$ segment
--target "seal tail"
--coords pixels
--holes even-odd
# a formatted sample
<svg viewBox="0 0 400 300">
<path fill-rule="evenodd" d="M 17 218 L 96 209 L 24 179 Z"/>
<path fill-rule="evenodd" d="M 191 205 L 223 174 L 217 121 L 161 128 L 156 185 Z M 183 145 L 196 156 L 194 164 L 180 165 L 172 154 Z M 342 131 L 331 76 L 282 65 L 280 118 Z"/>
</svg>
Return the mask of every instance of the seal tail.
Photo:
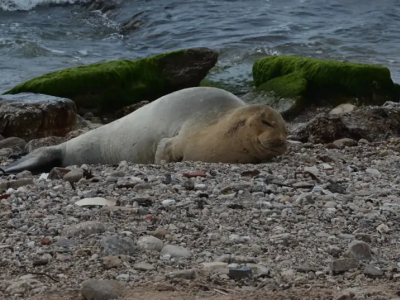
<svg viewBox="0 0 400 300">
<path fill-rule="evenodd" d="M 46 147 L 44 148 L 40 148 L 33 151 L 27 155 L 15 161 L 4 168 L 3 169 L 6 174 L 15 174 L 25 170 L 31 171 L 34 175 L 46 172 L 50 172 L 51 169 L 55 167 L 62 167 L 62 150 L 58 147 Z"/>
</svg>

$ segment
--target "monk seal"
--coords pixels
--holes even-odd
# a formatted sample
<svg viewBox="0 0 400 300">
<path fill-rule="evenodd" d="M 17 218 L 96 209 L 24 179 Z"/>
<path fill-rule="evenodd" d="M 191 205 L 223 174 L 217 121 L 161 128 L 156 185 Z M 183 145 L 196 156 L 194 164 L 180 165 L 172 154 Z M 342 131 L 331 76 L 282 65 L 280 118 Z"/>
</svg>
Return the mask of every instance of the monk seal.
<svg viewBox="0 0 400 300">
<path fill-rule="evenodd" d="M 229 163 L 262 163 L 284 153 L 287 148 L 287 131 L 285 122 L 280 114 L 269 106 L 261 104 L 248 105 L 230 92 L 214 87 L 193 87 L 176 91 L 161 97 L 122 118 L 97 128 L 61 144 L 37 149 L 6 167 L 4 171 L 10 174 L 28 170 L 36 174 L 49 171 L 54 167 L 63 167 L 84 164 L 117 164 L 124 160 L 139 164 L 157 164 L 165 162 L 194 161 Z"/>
</svg>

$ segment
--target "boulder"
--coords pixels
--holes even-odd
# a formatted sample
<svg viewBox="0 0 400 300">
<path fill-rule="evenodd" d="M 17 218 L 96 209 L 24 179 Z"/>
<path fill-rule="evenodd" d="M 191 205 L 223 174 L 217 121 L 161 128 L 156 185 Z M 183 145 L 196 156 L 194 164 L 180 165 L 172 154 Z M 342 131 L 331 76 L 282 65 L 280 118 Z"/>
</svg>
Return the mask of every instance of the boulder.
<svg viewBox="0 0 400 300">
<path fill-rule="evenodd" d="M 60 144 L 66 141 L 67 140 L 65 137 L 53 136 L 43 138 L 30 140 L 26 145 L 25 144 L 24 150 L 29 153 L 38 148 L 52 146 Z"/>
<path fill-rule="evenodd" d="M 346 113 L 339 114 L 321 113 L 317 115 L 308 122 L 294 127 L 291 133 L 292 139 L 299 140 L 303 142 L 320 143 L 332 143 L 337 140 L 346 138 L 356 140 L 364 139 L 370 142 L 377 142 L 387 140 L 391 138 L 400 137 L 400 106 L 359 106 Z"/>
<path fill-rule="evenodd" d="M 198 86 L 218 60 L 218 53 L 207 48 L 193 48 L 156 55 L 138 60 L 117 60 L 65 69 L 43 75 L 20 84 L 9 90 L 4 94 L 15 94 L 26 92 L 39 93 L 72 99 L 78 108 L 90 108 L 97 109 L 102 112 L 111 111 L 146 100 L 152 101 L 166 94 L 185 88 Z"/>
<path fill-rule="evenodd" d="M 325 105 L 330 104 L 337 105 L 346 102 L 353 102 L 359 104 L 368 104 L 381 105 L 386 101 L 396 101 L 400 100 L 399 85 L 393 83 L 389 69 L 382 66 L 343 62 L 321 59 L 290 56 L 269 56 L 257 60 L 254 64 L 252 70 L 255 88 L 254 93 L 263 98 L 268 98 L 273 107 L 280 105 L 280 100 L 285 100 L 285 113 L 290 118 L 300 113 L 303 109 L 311 104 Z"/>
<path fill-rule="evenodd" d="M 25 140 L 22 139 L 17 137 L 11 137 L 4 139 L 0 140 L 0 149 L 10 148 L 14 151 L 21 151 L 25 149 L 26 144 Z"/>
<path fill-rule="evenodd" d="M 73 100 L 40 94 L 22 93 L 17 95 L 6 95 L 0 96 L 0 134 L 5 137 L 18 137 L 25 140 L 28 140 L 50 136 L 63 136 L 75 127 L 76 119 L 76 107 Z"/>
</svg>

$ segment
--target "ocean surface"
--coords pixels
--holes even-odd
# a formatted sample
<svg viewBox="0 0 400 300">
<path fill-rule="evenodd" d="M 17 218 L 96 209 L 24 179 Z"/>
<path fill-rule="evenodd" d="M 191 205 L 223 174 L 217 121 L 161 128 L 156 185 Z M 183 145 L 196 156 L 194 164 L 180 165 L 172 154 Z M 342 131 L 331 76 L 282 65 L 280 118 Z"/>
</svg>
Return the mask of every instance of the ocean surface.
<svg viewBox="0 0 400 300">
<path fill-rule="evenodd" d="M 42 74 L 64 68 L 114 59 L 136 59 L 162 52 L 191 47 L 208 47 L 219 51 L 220 55 L 217 71 L 210 75 L 210 79 L 236 82 L 250 78 L 252 64 L 256 58 L 268 55 L 300 55 L 385 65 L 391 70 L 393 81 L 400 83 L 400 0 L 183 0 L 118 0 L 122 3 L 109 16 L 97 11 L 89 11 L 82 6 L 83 1 L 65 0 L 0 0 L 0 92 L 4 91 L 18 83 Z M 121 25 L 132 19 L 136 28 L 121 32 Z"/>
</svg>

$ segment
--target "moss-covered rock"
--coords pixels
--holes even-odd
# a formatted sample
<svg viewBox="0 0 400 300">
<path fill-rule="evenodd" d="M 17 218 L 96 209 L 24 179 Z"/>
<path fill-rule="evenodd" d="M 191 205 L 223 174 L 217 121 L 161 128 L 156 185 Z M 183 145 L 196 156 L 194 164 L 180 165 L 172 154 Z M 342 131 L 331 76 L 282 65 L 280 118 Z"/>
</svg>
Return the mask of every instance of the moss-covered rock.
<svg viewBox="0 0 400 300">
<path fill-rule="evenodd" d="M 255 85 L 258 91 L 262 90 L 274 92 L 277 96 L 293 98 L 304 103 L 314 103 L 324 100 L 328 100 L 334 104 L 339 104 L 352 98 L 357 98 L 357 103 L 364 103 L 381 104 L 388 100 L 397 101 L 399 96 L 398 88 L 392 81 L 390 72 L 388 68 L 381 66 L 334 61 L 330 60 L 299 57 L 293 56 L 269 56 L 258 60 L 254 63 L 252 72 Z"/>
<path fill-rule="evenodd" d="M 151 101 L 164 95 L 183 88 L 198 86 L 218 60 L 218 53 L 206 48 L 191 48 L 157 55 L 137 60 L 117 60 L 65 69 L 44 75 L 19 84 L 4 94 L 15 94 L 24 92 L 39 93 L 72 99 L 78 108 L 96 108 L 102 111 L 113 110 L 145 100 Z"/>
</svg>

